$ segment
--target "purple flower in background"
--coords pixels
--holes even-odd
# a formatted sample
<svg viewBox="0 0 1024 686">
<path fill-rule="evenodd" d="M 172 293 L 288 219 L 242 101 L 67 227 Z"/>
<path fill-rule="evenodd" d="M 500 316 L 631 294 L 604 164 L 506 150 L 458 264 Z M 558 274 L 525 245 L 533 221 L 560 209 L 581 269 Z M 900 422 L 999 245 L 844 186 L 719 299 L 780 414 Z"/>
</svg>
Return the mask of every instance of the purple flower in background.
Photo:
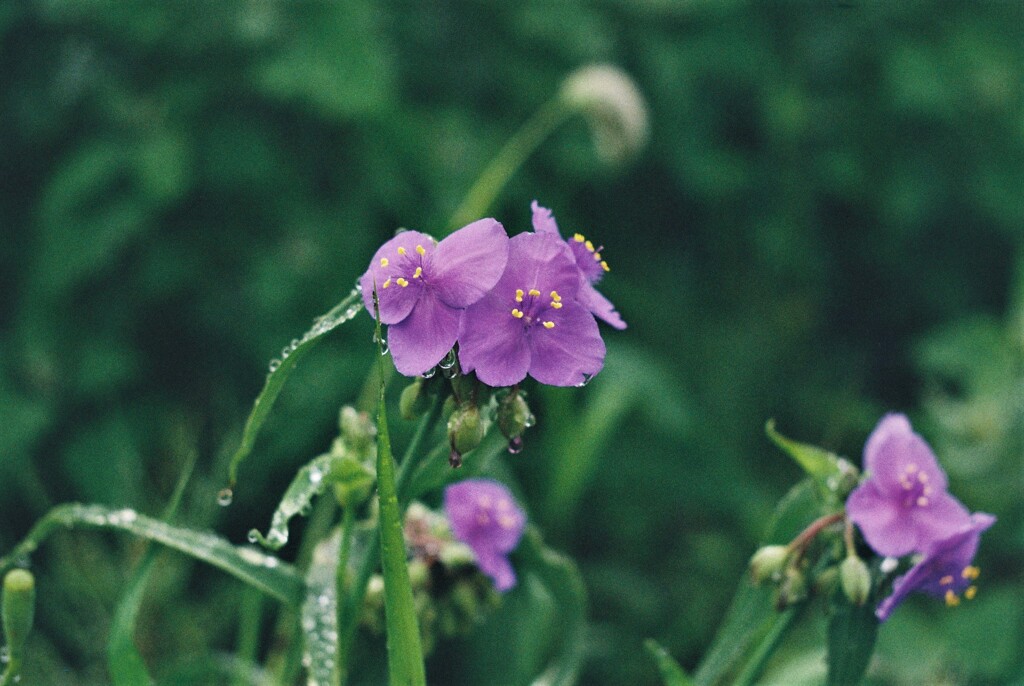
<svg viewBox="0 0 1024 686">
<path fill-rule="evenodd" d="M 994 524 L 996 517 L 985 513 L 975 513 L 961 529 L 948 537 L 932 541 L 925 547 L 922 558 L 904 575 L 895 580 L 892 594 L 882 601 L 876 611 L 878 621 L 886 621 L 896 607 L 911 593 L 917 591 L 944 598 L 948 606 L 959 605 L 961 592 L 968 599 L 972 599 L 977 591 L 972 583 L 978 576 L 981 570 L 971 565 L 979 544 L 980 534 Z"/>
<path fill-rule="evenodd" d="M 625 329 L 626 325 L 612 303 L 593 287 L 610 268 L 601 253 L 602 247 L 596 247 L 580 233 L 576 233 L 572 238 L 565 241 L 569 246 L 578 268 L 581 282 L 577 299 L 595 315 L 617 329 Z M 550 234 L 562 238 L 557 224 L 550 210 L 540 206 L 536 200 L 531 203 L 533 230 L 540 234 Z"/>
<path fill-rule="evenodd" d="M 971 523 L 970 514 L 960 502 L 946 491 L 947 479 L 927 443 L 913 431 L 907 418 L 899 413 L 884 416 L 868 439 L 864 451 L 864 465 L 869 477 L 849 495 L 846 504 L 847 515 L 860 529 L 869 545 L 880 555 L 896 557 L 912 552 L 924 551 L 933 541 L 947 538 Z"/>
<path fill-rule="evenodd" d="M 444 495 L 444 507 L 455 538 L 469 546 L 473 552 L 480 569 L 494 580 L 496 590 L 505 591 L 516 585 L 516 577 L 507 556 L 517 546 L 525 527 L 526 517 L 504 485 L 490 479 L 468 479 L 446 487 Z"/>
<path fill-rule="evenodd" d="M 580 284 L 577 267 L 565 243 L 549 235 L 524 233 L 510 239 L 506 270 L 492 291 L 466 310 L 459 336 L 459 361 L 464 372 L 474 371 L 482 382 L 493 387 L 510 386 L 523 380 L 528 374 L 541 383 L 558 386 L 579 385 L 601 370 L 606 350 L 595 320 L 587 308 L 576 299 Z"/>
<path fill-rule="evenodd" d="M 369 312 L 373 313 L 373 290 L 376 285 L 381 323 L 389 325 L 389 345 L 397 371 L 408 376 L 422 374 L 438 363 L 456 343 L 462 312 L 486 294 L 500 278 L 507 261 L 509 240 L 502 225 L 494 219 L 482 219 L 459 229 L 437 244 L 428 234 L 412 231 L 402 232 L 384 244 L 375 254 L 369 268 L 360 280 L 364 302 Z"/>
</svg>

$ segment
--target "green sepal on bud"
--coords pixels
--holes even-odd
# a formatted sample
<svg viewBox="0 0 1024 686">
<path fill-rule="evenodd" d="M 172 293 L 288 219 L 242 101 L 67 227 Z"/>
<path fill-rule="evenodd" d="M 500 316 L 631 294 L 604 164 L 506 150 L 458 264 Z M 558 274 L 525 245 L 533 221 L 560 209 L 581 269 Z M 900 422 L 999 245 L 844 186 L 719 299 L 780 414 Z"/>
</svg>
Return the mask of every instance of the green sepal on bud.
<svg viewBox="0 0 1024 686">
<path fill-rule="evenodd" d="M 2 605 L 2 623 L 8 649 L 12 660 L 20 655 L 33 625 L 35 604 L 35 583 L 33 574 L 26 569 L 13 569 L 4 577 Z"/>
<path fill-rule="evenodd" d="M 483 439 L 484 428 L 479 409 L 474 405 L 470 404 L 457 408 L 448 421 L 448 437 L 452 452 L 451 460 L 454 467 L 461 463 L 461 456 L 475 449 Z"/>
<path fill-rule="evenodd" d="M 755 584 L 759 584 L 778 575 L 784 567 L 789 556 L 789 551 L 785 545 L 770 545 L 759 548 L 751 558 L 749 564 L 749 568 L 752 580 Z"/>
<path fill-rule="evenodd" d="M 521 392 L 513 391 L 499 401 L 497 409 L 497 422 L 502 435 L 510 440 L 520 437 L 533 422 L 533 416 L 527 403 Z"/>
<path fill-rule="evenodd" d="M 399 402 L 400 413 L 404 420 L 410 421 L 416 419 L 424 414 L 429 407 L 429 400 L 425 391 L 423 379 L 418 377 L 402 391 Z"/>
<path fill-rule="evenodd" d="M 867 601 L 871 590 L 871 578 L 869 570 L 865 562 L 855 555 L 850 555 L 840 564 L 840 583 L 844 594 L 855 606 L 861 606 Z"/>
</svg>

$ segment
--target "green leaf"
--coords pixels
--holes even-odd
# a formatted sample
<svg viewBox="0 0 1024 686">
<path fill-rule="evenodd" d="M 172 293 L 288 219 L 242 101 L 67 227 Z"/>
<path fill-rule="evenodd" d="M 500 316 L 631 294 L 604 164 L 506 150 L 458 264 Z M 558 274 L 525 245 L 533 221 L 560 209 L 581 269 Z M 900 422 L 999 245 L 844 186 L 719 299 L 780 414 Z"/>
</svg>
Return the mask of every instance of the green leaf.
<svg viewBox="0 0 1024 686">
<path fill-rule="evenodd" d="M 264 387 L 256 399 L 243 431 L 240 444 L 232 458 L 229 467 L 229 487 L 233 488 L 237 480 L 237 474 L 240 464 L 251 453 L 260 430 L 284 385 L 297 363 L 322 337 L 342 324 L 354 318 L 363 308 L 362 297 L 359 289 L 354 289 L 346 298 L 328 312 L 315 320 L 314 326 L 288 347 L 292 351 L 280 360 L 276 359 L 271 362 L 271 370 L 267 377 Z"/>
<path fill-rule="evenodd" d="M 119 509 L 102 506 L 71 503 L 55 507 L 36 523 L 25 539 L 6 556 L 0 559 L 0 574 L 23 562 L 57 528 L 89 528 L 123 531 L 147 540 L 156 542 L 212 565 L 294 608 L 298 607 L 304 598 L 305 584 L 292 566 L 249 547 L 237 547 L 215 534 L 169 525 L 126 508 Z"/>
<path fill-rule="evenodd" d="M 689 678 L 668 651 L 653 639 L 647 639 L 644 643 L 646 649 L 656 662 L 665 686 L 693 686 L 694 682 Z"/>
<path fill-rule="evenodd" d="M 820 480 L 838 476 L 840 472 L 838 464 L 838 458 L 835 454 L 813 445 L 798 442 L 785 437 L 776 431 L 774 419 L 770 419 L 766 422 L 765 429 L 766 434 L 777 446 L 791 457 L 808 475 Z"/>
<path fill-rule="evenodd" d="M 308 591 L 301 610 L 302 619 L 301 626 L 304 638 L 304 652 L 303 662 L 307 667 L 307 683 L 311 686 L 330 686 L 335 683 L 333 679 L 338 639 L 337 626 L 337 595 L 335 583 L 341 532 L 335 531 L 332 535 L 320 542 L 315 548 L 306 579 Z"/>
<path fill-rule="evenodd" d="M 293 516 L 308 512 L 314 497 L 320 495 L 331 481 L 334 464 L 343 460 L 331 454 L 324 454 L 314 459 L 299 469 L 285 493 L 272 516 L 271 525 L 265 537 L 256 528 L 249 531 L 249 539 L 271 550 L 277 550 L 286 544 L 289 539 L 288 523 Z"/>
<path fill-rule="evenodd" d="M 836 592 L 832 615 L 828 626 L 827 649 L 828 674 L 827 681 L 828 686 L 850 686 L 860 683 L 866 670 L 874 649 L 879 623 L 874 614 L 875 603 L 869 601 L 860 606 L 852 605 L 842 593 Z"/>
</svg>

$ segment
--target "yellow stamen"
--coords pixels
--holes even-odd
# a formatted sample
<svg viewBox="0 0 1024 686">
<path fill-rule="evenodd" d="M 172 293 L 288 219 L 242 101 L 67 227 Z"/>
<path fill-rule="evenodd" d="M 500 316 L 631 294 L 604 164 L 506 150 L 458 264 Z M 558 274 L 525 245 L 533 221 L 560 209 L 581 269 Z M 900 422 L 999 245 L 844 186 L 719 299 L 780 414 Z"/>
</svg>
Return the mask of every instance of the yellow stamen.
<svg viewBox="0 0 1024 686">
<path fill-rule="evenodd" d="M 947 607 L 954 607 L 960 604 L 960 598 L 951 590 L 947 590 L 945 596 L 944 596 Z"/>
<path fill-rule="evenodd" d="M 516 291 L 515 298 L 516 302 L 523 302 L 524 291 L 521 289 L 517 289 Z"/>
<path fill-rule="evenodd" d="M 406 252 L 405 248 L 401 246 L 397 248 L 397 251 L 399 255 L 406 255 Z"/>
<path fill-rule="evenodd" d="M 391 278 L 388 278 L 382 285 L 382 289 L 386 289 L 390 286 L 391 282 Z"/>
<path fill-rule="evenodd" d="M 543 326 L 548 329 L 551 329 L 555 327 L 555 323 L 551 321 L 543 321 Z"/>
<path fill-rule="evenodd" d="M 586 242 L 585 240 L 585 247 L 586 247 L 588 251 L 593 252 L 595 251 L 595 247 L 591 241 L 587 240 Z"/>
<path fill-rule="evenodd" d="M 529 295 L 535 297 L 539 296 L 541 294 L 539 290 L 535 289 L 530 289 L 528 292 Z"/>
<path fill-rule="evenodd" d="M 551 307 L 555 309 L 561 309 L 563 305 L 563 303 L 556 301 L 552 301 L 551 303 Z"/>
<path fill-rule="evenodd" d="M 560 302 L 562 299 L 560 295 L 556 291 L 552 290 L 550 294 L 551 299 L 556 302 Z"/>
<path fill-rule="evenodd" d="M 919 472 L 921 473 L 918 473 L 918 479 L 921 483 L 925 483 L 927 482 L 929 477 L 928 477 L 927 473 L 923 472 Z"/>
<path fill-rule="evenodd" d="M 520 319 L 524 317 L 524 313 L 521 311 L 515 308 L 513 308 L 511 313 L 514 318 Z"/>
<path fill-rule="evenodd" d="M 404 288 L 408 286 L 409 282 L 405 279 L 401 277 L 399 277 L 396 281 L 396 283 L 400 286 Z"/>
<path fill-rule="evenodd" d="M 498 518 L 498 522 L 501 527 L 505 529 L 511 529 L 515 526 L 516 522 L 516 518 L 512 516 L 508 515 L 500 515 Z"/>
<path fill-rule="evenodd" d="M 974 580 L 978 578 L 980 574 L 980 568 L 973 566 L 966 566 L 960 575 L 965 579 Z"/>
<path fill-rule="evenodd" d="M 954 579 L 952 575 L 945 575 L 940 580 L 940 585 L 948 585 L 952 584 Z"/>
<path fill-rule="evenodd" d="M 601 261 L 601 266 L 605 272 L 606 272 L 610 271 L 610 267 L 608 265 L 606 261 Z"/>
<path fill-rule="evenodd" d="M 422 245 L 417 245 L 416 248 L 416 252 L 421 256 L 425 255 L 426 251 L 423 247 Z"/>
<path fill-rule="evenodd" d="M 916 504 L 921 507 L 923 507 L 927 506 L 929 501 L 926 497 L 922 496 L 921 496 L 917 498 Z"/>
<path fill-rule="evenodd" d="M 971 586 L 966 589 L 964 593 L 964 597 L 968 600 L 973 600 L 976 595 L 978 590 L 976 586 Z"/>
<path fill-rule="evenodd" d="M 593 252 L 593 257 L 596 261 L 600 262 L 601 260 L 601 254 L 598 252 Z"/>
<path fill-rule="evenodd" d="M 905 471 L 908 473 L 913 473 L 918 470 L 918 466 L 914 463 L 910 463 L 905 467 Z"/>
<path fill-rule="evenodd" d="M 422 267 L 417 267 L 414 273 L 413 278 L 420 278 L 422 274 Z"/>
<path fill-rule="evenodd" d="M 585 241 L 585 237 L 581 234 L 580 233 L 576 233 L 575 235 L 574 233 L 574 240 L 577 242 L 582 243 Z"/>
<path fill-rule="evenodd" d="M 389 264 L 389 260 L 385 257 L 380 259 L 380 266 L 383 268 L 388 266 Z"/>
</svg>

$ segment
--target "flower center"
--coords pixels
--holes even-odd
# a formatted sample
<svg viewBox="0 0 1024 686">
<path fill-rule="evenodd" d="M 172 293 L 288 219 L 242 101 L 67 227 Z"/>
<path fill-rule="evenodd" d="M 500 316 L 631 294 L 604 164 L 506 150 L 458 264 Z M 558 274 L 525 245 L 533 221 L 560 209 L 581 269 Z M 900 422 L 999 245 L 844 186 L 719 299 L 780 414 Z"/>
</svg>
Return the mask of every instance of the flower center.
<svg viewBox="0 0 1024 686">
<path fill-rule="evenodd" d="M 550 319 L 550 311 L 561 309 L 563 305 L 561 296 L 555 290 L 551 290 L 547 298 L 542 297 L 541 291 L 535 288 L 527 291 L 516 289 L 514 299 L 516 304 L 511 310 L 511 316 L 523 322 L 524 328 L 528 328 L 539 322 L 546 329 L 551 329 L 555 327 L 555 322 Z"/>
<path fill-rule="evenodd" d="M 578 265 L 591 282 L 596 282 L 606 272 L 611 271 L 607 261 L 603 259 L 601 252 L 603 246 L 595 247 L 592 241 L 588 240 L 583 234 L 577 233 L 568 241 Z"/>
<path fill-rule="evenodd" d="M 955 589 L 958 586 L 963 589 L 963 584 L 968 584 L 972 581 L 976 580 L 980 574 L 980 570 L 977 566 L 968 565 L 961 570 L 959 582 L 952 574 L 948 574 L 940 578 L 939 585 L 947 588 L 944 594 L 944 599 L 948 607 L 954 607 L 960 603 L 960 598 Z M 977 593 L 977 587 L 973 585 L 968 585 L 963 592 L 964 596 L 967 600 L 973 600 Z"/>
<path fill-rule="evenodd" d="M 389 269 L 388 276 L 382 285 L 382 289 L 386 289 L 393 285 L 406 289 L 415 279 L 425 284 L 426 280 L 423 275 L 423 264 L 429 250 L 419 243 L 411 254 L 405 247 L 398 246 L 395 258 L 381 257 L 380 262 L 381 269 Z"/>
<path fill-rule="evenodd" d="M 898 480 L 904 492 L 903 506 L 908 508 L 919 507 L 927 507 L 930 502 L 930 497 L 934 490 L 928 483 L 929 479 L 928 474 L 920 470 L 916 464 L 911 463 L 906 465 Z"/>
</svg>

